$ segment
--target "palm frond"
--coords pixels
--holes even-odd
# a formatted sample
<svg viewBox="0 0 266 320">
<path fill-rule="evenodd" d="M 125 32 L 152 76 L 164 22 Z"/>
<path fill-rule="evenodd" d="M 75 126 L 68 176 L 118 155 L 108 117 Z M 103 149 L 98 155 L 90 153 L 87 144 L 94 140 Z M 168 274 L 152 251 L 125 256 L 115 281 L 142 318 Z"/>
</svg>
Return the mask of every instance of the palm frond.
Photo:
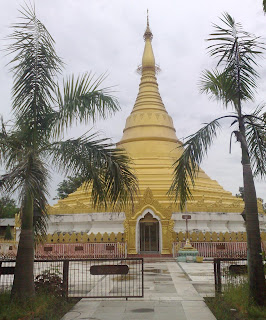
<svg viewBox="0 0 266 320">
<path fill-rule="evenodd" d="M 63 94 L 60 90 L 58 85 L 57 96 L 57 102 L 59 108 L 56 127 L 57 132 L 64 130 L 67 126 L 71 126 L 75 122 L 81 122 L 86 123 L 90 121 L 94 122 L 97 118 L 101 118 L 105 119 L 109 115 L 113 114 L 120 109 L 118 101 L 111 93 L 111 88 L 101 88 L 102 83 L 106 78 L 105 74 L 95 79 L 93 75 L 89 73 L 86 73 L 76 79 L 73 75 L 65 80 L 63 84 Z"/>
<path fill-rule="evenodd" d="M 48 204 L 46 194 L 38 194 L 38 197 L 35 197 L 33 204 L 33 221 L 34 233 L 35 237 L 34 238 L 37 243 L 42 242 L 45 240 L 47 233 L 48 215 L 47 210 L 47 206 Z"/>
<path fill-rule="evenodd" d="M 245 115 L 246 136 L 249 152 L 252 167 L 254 176 L 259 176 L 262 178 L 266 176 L 266 125 L 265 120 L 263 114 L 263 110 L 264 106 L 259 106 L 254 112 L 253 114 L 249 115 Z"/>
<path fill-rule="evenodd" d="M 226 106 L 231 103 L 233 103 L 233 105 L 236 98 L 236 97 L 234 93 L 236 91 L 232 90 L 232 86 L 234 86 L 234 82 L 233 82 L 231 77 L 228 76 L 226 72 L 220 72 L 220 71 L 216 69 L 217 70 L 209 71 L 207 70 L 203 71 L 200 80 L 200 89 L 201 93 L 205 93 L 210 95 L 212 99 L 213 98 L 219 101 L 223 101 L 224 105 Z"/>
<path fill-rule="evenodd" d="M 14 82 L 12 93 L 13 97 L 13 109 L 18 123 L 25 122 L 36 129 L 41 122 L 42 115 L 52 112 L 51 103 L 54 99 L 53 95 L 56 87 L 55 78 L 56 74 L 61 71 L 62 62 L 55 52 L 53 39 L 45 27 L 37 18 L 33 8 L 25 7 L 21 12 L 22 15 L 21 22 L 13 25 L 13 32 L 9 37 L 11 43 L 7 49 L 8 53 L 14 55 L 9 64 L 11 64 L 11 71 L 13 72 Z"/>
<path fill-rule="evenodd" d="M 239 96 L 242 101 L 249 100 L 253 100 L 254 95 L 252 89 L 251 91 L 250 85 L 253 80 L 247 77 L 243 70 L 243 76 L 240 82 L 240 89 L 239 91 L 238 83 L 231 74 L 235 71 L 228 67 L 228 68 L 223 71 L 216 69 L 212 71 L 207 70 L 203 71 L 200 80 L 200 89 L 201 93 L 205 93 L 210 96 L 210 97 L 222 102 L 226 107 L 231 103 L 236 109 Z"/>
<path fill-rule="evenodd" d="M 181 156 L 174 164 L 174 177 L 170 188 L 168 193 L 174 195 L 176 201 L 179 200 L 181 210 L 183 210 L 185 205 L 186 201 L 192 197 L 191 185 L 193 188 L 195 184 L 195 179 L 198 174 L 202 160 L 206 154 L 214 139 L 217 135 L 217 131 L 220 127 L 219 120 L 221 118 L 218 118 L 209 123 L 192 135 L 188 136 L 186 141 L 183 145 L 184 150 Z"/>
<path fill-rule="evenodd" d="M 223 72 L 214 74 L 216 80 L 220 80 L 219 85 L 226 85 L 226 99 L 224 100 L 225 96 L 222 94 L 222 101 L 228 103 L 228 98 L 232 98 L 232 103 L 236 106 L 241 100 L 253 100 L 254 96 L 254 90 L 256 90 L 256 80 L 259 76 L 256 70 L 257 63 L 255 57 L 261 55 L 265 49 L 264 43 L 260 42 L 259 38 L 247 32 L 243 31 L 241 24 L 236 22 L 228 13 L 225 13 L 221 19 L 223 23 L 224 27 L 218 25 L 214 25 L 214 31 L 207 40 L 213 43 L 208 47 L 210 55 L 218 58 L 217 67 L 223 65 Z M 205 77 L 210 75 L 205 73 Z"/>
<path fill-rule="evenodd" d="M 32 153 L 29 152 L 21 158 L 16 164 L 13 164 L 11 171 L 0 176 L 0 190 L 9 193 L 17 192 L 19 195 L 19 201 L 23 210 L 23 205 L 26 196 L 30 196 L 33 200 L 34 218 L 34 226 L 35 234 L 41 235 L 45 235 L 47 216 L 47 207 L 48 183 L 49 173 L 46 167 L 42 161 Z"/>
<path fill-rule="evenodd" d="M 67 175 L 76 176 L 81 176 L 84 182 L 84 186 L 91 189 L 92 202 L 95 207 L 101 205 L 105 206 L 110 205 L 120 205 L 124 206 L 130 203 L 132 204 L 134 196 L 137 191 L 137 180 L 130 168 L 130 160 L 123 151 L 115 148 L 115 145 L 107 143 L 107 139 L 96 139 L 97 135 L 93 134 L 89 136 L 83 136 L 77 139 L 70 139 L 53 144 L 51 148 L 51 155 L 56 168 Z"/>
</svg>

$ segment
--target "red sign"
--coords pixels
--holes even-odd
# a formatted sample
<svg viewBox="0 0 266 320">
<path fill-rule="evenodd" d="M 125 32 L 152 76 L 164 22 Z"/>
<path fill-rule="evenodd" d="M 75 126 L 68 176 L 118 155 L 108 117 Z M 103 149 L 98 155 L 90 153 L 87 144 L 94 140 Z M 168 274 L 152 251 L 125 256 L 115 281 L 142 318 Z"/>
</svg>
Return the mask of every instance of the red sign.
<svg viewBox="0 0 266 320">
<path fill-rule="evenodd" d="M 103 275 L 120 274 L 128 274 L 129 270 L 129 267 L 126 265 L 95 265 L 90 267 L 90 273 L 93 275 Z"/>
<path fill-rule="evenodd" d="M 106 245 L 106 250 L 109 251 L 114 251 L 115 250 L 115 246 L 113 245 L 108 245 L 107 247 Z"/>
<path fill-rule="evenodd" d="M 83 246 L 75 246 L 75 251 L 83 251 Z"/>
<path fill-rule="evenodd" d="M 53 248 L 51 247 L 44 247 L 44 251 L 46 252 L 53 251 Z"/>
<path fill-rule="evenodd" d="M 185 214 L 186 215 L 182 215 L 182 219 L 191 219 L 191 215 Z"/>
</svg>

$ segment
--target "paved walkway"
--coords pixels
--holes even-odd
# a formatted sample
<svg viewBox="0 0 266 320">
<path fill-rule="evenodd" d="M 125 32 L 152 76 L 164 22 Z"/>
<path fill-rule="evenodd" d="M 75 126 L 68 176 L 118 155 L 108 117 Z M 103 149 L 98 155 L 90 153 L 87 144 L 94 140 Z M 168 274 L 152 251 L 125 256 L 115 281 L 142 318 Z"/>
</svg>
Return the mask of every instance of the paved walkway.
<svg viewBox="0 0 266 320">
<path fill-rule="evenodd" d="M 161 320 L 215 320 L 215 318 L 205 304 L 201 295 L 196 290 L 192 282 L 176 262 L 170 259 L 166 260 L 145 260 L 144 271 L 144 298 L 136 299 L 130 299 L 127 301 L 124 299 L 101 300 L 83 299 L 73 307 L 74 308 L 61 319 L 63 320 L 125 320 L 129 319 L 134 320 L 148 319 Z"/>
<path fill-rule="evenodd" d="M 215 295 L 214 272 L 213 262 L 209 261 L 205 261 L 202 263 L 193 263 L 179 262 L 179 265 L 183 271 L 184 271 L 192 282 L 191 282 L 199 294 L 203 297 L 214 297 Z"/>
</svg>

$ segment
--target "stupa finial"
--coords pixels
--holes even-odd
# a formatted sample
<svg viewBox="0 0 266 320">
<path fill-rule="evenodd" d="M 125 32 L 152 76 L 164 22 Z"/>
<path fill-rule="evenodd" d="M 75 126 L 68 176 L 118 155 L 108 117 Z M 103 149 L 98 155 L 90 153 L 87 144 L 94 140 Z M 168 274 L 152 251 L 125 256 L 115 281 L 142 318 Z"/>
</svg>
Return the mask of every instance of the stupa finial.
<svg viewBox="0 0 266 320">
<path fill-rule="evenodd" d="M 146 30 L 143 37 L 144 37 L 145 42 L 147 39 L 152 40 L 153 36 L 153 35 L 150 29 L 149 24 L 149 13 L 147 8 L 147 25 Z"/>
</svg>

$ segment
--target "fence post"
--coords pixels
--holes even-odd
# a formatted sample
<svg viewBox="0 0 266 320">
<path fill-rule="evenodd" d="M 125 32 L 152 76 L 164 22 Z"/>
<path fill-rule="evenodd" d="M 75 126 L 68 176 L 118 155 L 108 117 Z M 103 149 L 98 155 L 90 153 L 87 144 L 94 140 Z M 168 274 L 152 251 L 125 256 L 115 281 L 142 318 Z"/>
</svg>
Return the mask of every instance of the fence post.
<svg viewBox="0 0 266 320">
<path fill-rule="evenodd" d="M 222 286 L 221 269 L 221 260 L 219 259 L 214 259 L 213 261 L 214 269 L 214 273 L 215 289 L 215 293 L 221 293 L 222 291 Z"/>
<path fill-rule="evenodd" d="M 217 289 L 218 293 L 221 293 L 221 284 L 222 286 L 221 281 L 221 263 L 220 259 L 217 259 L 217 279 L 218 277 L 217 281 L 218 279 L 217 285 Z"/>
<path fill-rule="evenodd" d="M 172 246 L 172 252 L 173 258 L 175 258 L 175 254 L 174 249 L 175 243 L 173 241 Z"/>
<path fill-rule="evenodd" d="M 63 263 L 63 296 L 67 298 L 68 298 L 68 287 L 69 271 L 69 260 L 64 260 Z"/>
<path fill-rule="evenodd" d="M 214 258 L 214 273 L 215 287 L 215 294 L 217 291 L 217 259 Z"/>
<path fill-rule="evenodd" d="M 221 278 L 221 263 L 220 259 L 215 258 L 214 261 L 214 270 L 215 286 L 215 293 L 221 293 L 221 285 L 222 287 Z"/>
<path fill-rule="evenodd" d="M 142 281 L 142 297 L 144 297 L 144 260 L 143 257 L 141 261 L 142 267 L 142 271 L 141 269 L 142 275 L 141 273 Z"/>
</svg>

